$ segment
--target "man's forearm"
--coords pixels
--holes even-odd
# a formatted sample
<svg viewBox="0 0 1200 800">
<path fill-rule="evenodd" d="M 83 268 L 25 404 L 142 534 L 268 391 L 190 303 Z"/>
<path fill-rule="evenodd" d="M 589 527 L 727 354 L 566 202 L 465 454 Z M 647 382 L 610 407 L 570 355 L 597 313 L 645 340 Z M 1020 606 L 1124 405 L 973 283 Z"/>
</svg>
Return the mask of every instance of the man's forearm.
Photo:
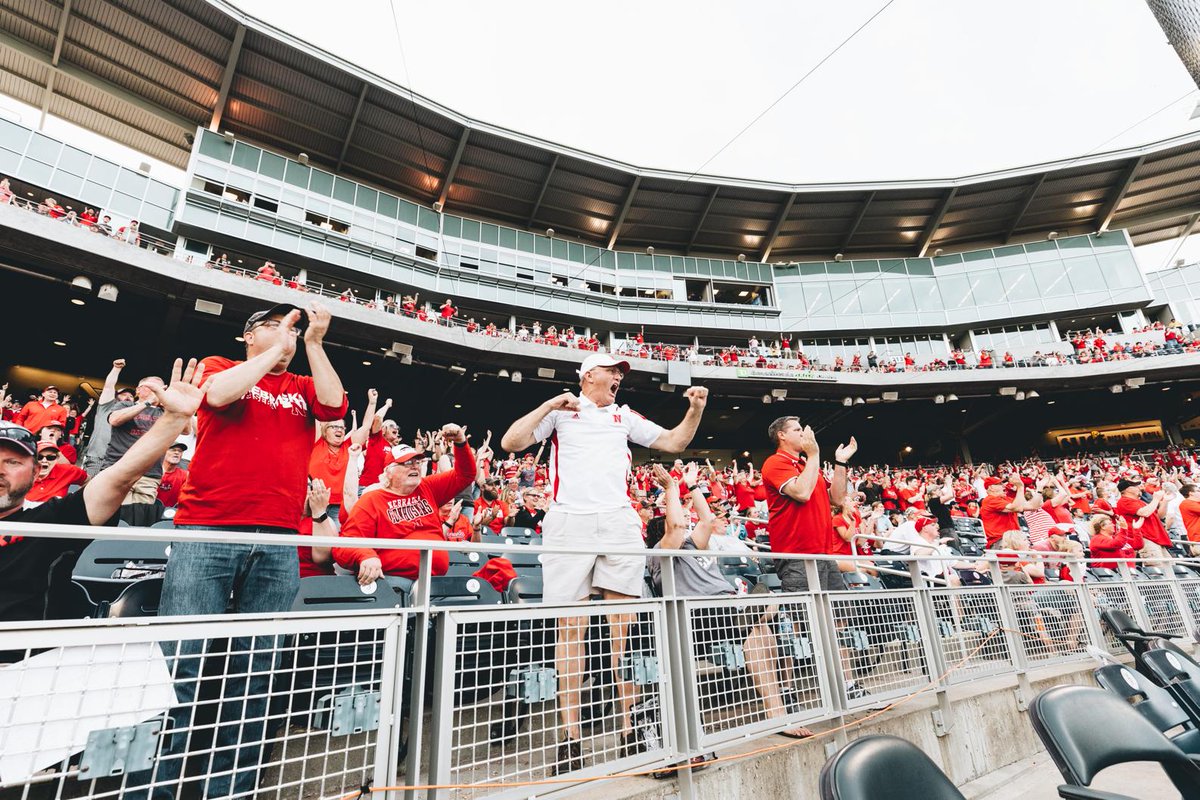
<svg viewBox="0 0 1200 800">
<path fill-rule="evenodd" d="M 321 405 L 329 407 L 340 407 L 343 401 L 345 393 L 341 381 L 324 350 L 322 342 L 306 343 L 306 351 L 316 393 L 317 400 Z"/>
<path fill-rule="evenodd" d="M 550 411 L 548 404 L 544 403 L 514 422 L 502 437 L 501 444 L 502 449 L 514 453 L 525 450 L 534 443 L 534 432 L 538 425 Z"/>
<path fill-rule="evenodd" d="M 835 464 L 830 493 L 830 502 L 834 505 L 842 505 L 845 499 L 847 483 L 847 472 L 846 467 Z"/>
<path fill-rule="evenodd" d="M 120 367 L 113 367 L 110 371 L 107 376 L 100 395 L 98 401 L 101 404 L 112 401 L 115 397 L 116 385 L 122 370 Z"/>
<path fill-rule="evenodd" d="M 169 446 L 173 444 L 190 419 L 190 415 L 180 415 L 168 412 L 163 414 L 143 436 L 138 439 L 116 463 L 100 472 L 84 486 L 85 502 L 91 524 L 103 524 L 115 514 L 124 498 L 135 483 L 153 466 L 160 462 Z"/>
<path fill-rule="evenodd" d="M 274 346 L 254 357 L 212 376 L 206 395 L 208 405 L 217 408 L 223 408 L 240 399 L 267 374 L 280 359 L 284 352 L 282 346 Z"/>
<path fill-rule="evenodd" d="M 110 413 L 108 419 L 109 423 L 112 428 L 118 428 L 126 424 L 135 418 L 144 409 L 151 405 L 140 401 L 132 406 Z"/>
</svg>

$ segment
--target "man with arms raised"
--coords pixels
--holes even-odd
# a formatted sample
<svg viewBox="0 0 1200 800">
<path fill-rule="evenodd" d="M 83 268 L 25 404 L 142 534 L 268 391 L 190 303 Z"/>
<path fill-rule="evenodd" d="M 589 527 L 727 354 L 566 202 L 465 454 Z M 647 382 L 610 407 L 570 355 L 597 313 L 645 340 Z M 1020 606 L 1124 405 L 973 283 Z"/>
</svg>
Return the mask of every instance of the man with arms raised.
<svg viewBox="0 0 1200 800">
<path fill-rule="evenodd" d="M 580 367 L 580 395 L 561 393 L 513 423 L 502 439 L 503 450 L 518 453 L 547 438 L 551 440 L 550 506 L 541 526 L 546 546 L 575 548 L 581 554 L 547 554 L 543 557 L 545 602 L 566 603 L 587 600 L 597 590 L 609 601 L 640 597 L 644 578 L 645 556 L 603 555 L 607 549 L 639 549 L 644 547 L 641 521 L 631 506 L 628 491 L 631 457 L 628 442 L 667 452 L 686 450 L 695 434 L 707 401 L 708 389 L 692 386 L 683 394 L 690 404 L 682 423 L 668 431 L 614 400 L 630 364 L 599 352 L 588 356 Z M 587 616 L 560 619 L 556 650 L 560 708 L 565 732 L 553 773 L 557 775 L 583 767 L 580 720 L 580 701 Z M 621 704 L 621 756 L 637 753 L 629 712 L 636 699 L 633 685 L 617 678 Z M 633 615 L 610 614 L 613 671 L 617 676 Z M 586 551 L 601 550 L 600 556 Z"/>
<path fill-rule="evenodd" d="M 289 610 L 299 587 L 299 561 L 295 545 L 221 544 L 188 540 L 189 529 L 296 535 L 306 495 L 306 474 L 315 422 L 343 419 L 348 406 L 341 382 L 322 346 L 331 319 L 328 311 L 314 301 L 307 309 L 308 326 L 302 337 L 312 378 L 286 371 L 296 351 L 301 310 L 286 303 L 251 315 L 244 326 L 245 361 L 210 356 L 202 362 L 210 378 L 206 396 L 199 409 L 197 445 L 173 520 L 181 535 L 171 548 L 158 615 L 222 614 L 230 607 L 234 613 L 269 613 Z M 271 635 L 233 641 L 223 687 L 221 718 L 205 796 L 252 795 L 258 777 L 276 640 Z M 183 641 L 176 667 L 176 689 L 181 705 L 174 709 L 155 780 L 170 782 L 178 777 L 198 686 L 203 641 Z M 170 657 L 174 643 L 163 643 Z"/>
</svg>

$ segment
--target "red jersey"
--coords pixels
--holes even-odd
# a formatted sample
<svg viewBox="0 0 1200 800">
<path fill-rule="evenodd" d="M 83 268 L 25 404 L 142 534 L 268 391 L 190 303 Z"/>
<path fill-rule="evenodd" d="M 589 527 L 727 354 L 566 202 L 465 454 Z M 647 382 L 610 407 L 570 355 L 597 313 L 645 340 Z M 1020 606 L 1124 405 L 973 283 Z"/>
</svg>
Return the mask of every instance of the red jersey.
<svg viewBox="0 0 1200 800">
<path fill-rule="evenodd" d="M 340 505 L 343 501 L 343 489 L 349 457 L 350 440 L 346 437 L 339 447 L 331 451 L 323 438 L 316 441 L 312 448 L 308 462 L 307 473 L 309 477 L 321 479 L 330 491 L 329 504 Z"/>
<path fill-rule="evenodd" d="M 765 460 L 761 472 L 769 499 L 770 529 L 772 550 L 785 553 L 827 554 L 832 551 L 835 534 L 833 529 L 828 484 L 819 472 L 814 489 L 808 501 L 801 503 L 782 493 L 784 487 L 799 477 L 804 467 L 803 457 L 796 458 L 781 449 Z"/>
<path fill-rule="evenodd" d="M 1138 498 L 1133 498 L 1122 496 L 1117 503 L 1115 512 L 1124 518 L 1130 529 L 1140 519 L 1145 520 L 1138 531 L 1142 537 L 1163 547 L 1170 547 L 1171 543 L 1161 521 L 1155 512 L 1145 517 L 1139 517 L 1136 512 L 1146 505 Z"/>
<path fill-rule="evenodd" d="M 89 478 L 85 470 L 75 466 L 59 462 L 53 465 L 45 478 L 35 479 L 25 498 L 28 502 L 41 503 L 54 498 L 66 497 L 70 485 L 81 485 Z"/>
<path fill-rule="evenodd" d="M 189 474 L 189 470 L 179 467 L 169 472 L 164 471 L 157 492 L 158 498 L 166 508 L 173 508 L 177 506 L 180 494 Z"/>
<path fill-rule="evenodd" d="M 313 439 L 314 420 L 329 421 L 344 418 L 348 404 L 344 395 L 336 408 L 318 404 L 313 378 L 286 372 L 266 375 L 241 398 L 220 409 L 210 405 L 206 397 L 199 410 L 195 454 L 179 499 L 175 524 L 214 526 L 261 526 L 297 530 L 306 493 L 306 472 Z M 213 376 L 241 362 L 214 356 L 203 359 L 206 375 Z"/>
<path fill-rule="evenodd" d="M 393 460 L 391 454 L 391 447 L 384 438 L 381 432 L 376 432 L 369 435 L 364 451 L 363 467 L 359 480 L 360 487 L 366 487 L 377 483 L 384 467 Z"/>
<path fill-rule="evenodd" d="M 851 536 L 854 533 L 852 520 L 848 520 L 842 515 L 833 517 L 831 524 L 834 529 L 834 534 L 830 553 L 834 555 L 843 555 L 848 556 L 852 555 L 851 550 L 850 542 L 843 539 L 837 532 L 837 528 L 851 528 Z"/>
<path fill-rule="evenodd" d="M 386 489 L 372 491 L 359 498 L 340 534 L 346 537 L 404 539 L 444 541 L 439 507 L 451 500 L 475 479 L 475 456 L 468 444 L 455 446 L 453 470 L 422 479 L 412 494 L 402 496 Z M 414 579 L 418 577 L 420 552 L 412 550 L 334 547 L 333 556 L 338 565 L 355 570 L 362 561 L 371 558 L 380 558 L 384 573 Z M 433 575 L 444 575 L 448 568 L 448 552 L 435 550 L 432 554 Z"/>
<path fill-rule="evenodd" d="M 985 496 L 980 504 L 980 517 L 982 521 L 986 540 L 986 547 L 991 548 L 1001 539 L 1006 532 L 1020 529 L 1017 513 L 1003 511 L 1012 501 L 1006 496 Z"/>
<path fill-rule="evenodd" d="M 495 516 L 488 524 L 491 529 L 494 533 L 499 534 L 505 526 L 508 513 L 508 509 L 502 500 L 498 499 L 490 503 L 481 497 L 475 500 L 474 508 L 474 512 L 476 519 L 489 508 L 494 509 Z"/>
<path fill-rule="evenodd" d="M 40 401 L 35 400 L 27 403 L 14 415 L 13 420 L 36 434 L 44 427 L 54 422 L 62 424 L 65 431 L 67 415 L 67 409 L 57 403 L 50 403 L 47 407 Z"/>
<path fill-rule="evenodd" d="M 754 489 L 746 481 L 738 481 L 734 486 L 734 494 L 736 501 L 737 510 L 740 512 L 751 508 L 754 504 L 755 499 L 754 494 Z"/>
</svg>

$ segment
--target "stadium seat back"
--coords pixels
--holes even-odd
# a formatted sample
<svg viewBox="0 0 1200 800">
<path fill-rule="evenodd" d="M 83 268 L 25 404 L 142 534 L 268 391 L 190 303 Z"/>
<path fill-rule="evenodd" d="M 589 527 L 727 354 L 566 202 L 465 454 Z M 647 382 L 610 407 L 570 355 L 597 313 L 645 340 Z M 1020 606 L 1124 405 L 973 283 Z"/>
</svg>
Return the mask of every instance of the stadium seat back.
<svg viewBox="0 0 1200 800">
<path fill-rule="evenodd" d="M 901 738 L 883 735 L 872 735 L 855 739 L 830 758 L 819 773 L 819 789 L 822 800 L 877 800 L 882 797 L 891 800 L 963 800 L 963 795 L 933 761 L 917 746 Z"/>
<path fill-rule="evenodd" d="M 1094 677 L 1100 687 L 1127 702 L 1157 729 L 1169 738 L 1187 754 L 1200 754 L 1200 733 L 1197 729 L 1197 723 L 1184 707 L 1175 701 L 1169 692 L 1151 682 L 1148 678 L 1121 664 L 1109 664 L 1094 670 Z M 1177 728 L 1181 729 L 1174 736 L 1167 733 Z"/>
<path fill-rule="evenodd" d="M 376 581 L 371 591 L 364 591 L 354 575 L 334 575 L 330 576 L 315 576 L 303 578 L 292 607 L 292 611 L 371 610 L 383 610 L 404 606 L 404 600 L 398 593 L 390 578 Z"/>
<path fill-rule="evenodd" d="M 450 565 L 474 565 L 476 569 L 481 568 L 487 559 L 482 552 L 476 551 L 470 551 L 466 552 L 458 551 L 451 551 L 448 553 Z"/>
<path fill-rule="evenodd" d="M 506 602 L 513 604 L 541 603 L 543 594 L 543 584 L 541 576 L 518 576 L 509 583 L 505 593 Z"/>
<path fill-rule="evenodd" d="M 540 569 L 542 566 L 541 558 L 543 554 L 531 551 L 529 552 L 493 553 L 488 555 L 489 558 L 495 557 L 507 559 L 518 572 L 531 569 Z"/>
<path fill-rule="evenodd" d="M 1085 571 L 1085 581 L 1090 580 L 1103 582 L 1120 580 L 1120 576 L 1118 572 L 1112 569 L 1099 567 L 1091 567 Z"/>
<path fill-rule="evenodd" d="M 505 537 L 511 539 L 513 543 L 530 543 L 533 538 L 540 538 L 535 530 L 530 528 L 510 526 L 505 526 L 500 533 L 501 537 Z"/>
<path fill-rule="evenodd" d="M 116 600 L 107 605 L 105 616 L 112 618 L 131 618 L 157 616 L 163 585 L 162 577 L 152 577 L 137 580 L 124 589 Z"/>
<path fill-rule="evenodd" d="M 431 578 L 429 590 L 432 604 L 438 607 L 495 605 L 503 602 L 502 595 L 488 582 L 479 578 L 456 576 L 436 576 Z"/>
<path fill-rule="evenodd" d="M 1200 768 L 1190 761 L 1188 756 L 1126 702 L 1101 689 L 1074 685 L 1051 687 L 1035 697 L 1029 709 L 1033 726 L 1068 785 L 1087 787 L 1102 770 L 1115 765 L 1136 762 L 1158 762 L 1184 797 L 1200 796 Z"/>
<path fill-rule="evenodd" d="M 133 573 L 161 572 L 165 569 L 168 558 L 169 543 L 157 541 L 95 540 L 89 544 L 79 556 L 72 573 L 74 579 L 81 582 L 112 581 L 129 582 L 140 576 Z"/>
</svg>

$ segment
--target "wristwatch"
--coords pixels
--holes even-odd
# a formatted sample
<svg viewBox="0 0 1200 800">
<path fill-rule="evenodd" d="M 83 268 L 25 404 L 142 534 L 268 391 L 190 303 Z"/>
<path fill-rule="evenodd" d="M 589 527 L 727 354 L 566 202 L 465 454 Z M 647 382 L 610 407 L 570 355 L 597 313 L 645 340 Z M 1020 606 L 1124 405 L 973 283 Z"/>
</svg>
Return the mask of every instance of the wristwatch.
<svg viewBox="0 0 1200 800">
<path fill-rule="evenodd" d="M 329 517 L 328 511 L 325 511 L 319 516 L 311 518 L 315 524 L 325 522 Z"/>
</svg>

